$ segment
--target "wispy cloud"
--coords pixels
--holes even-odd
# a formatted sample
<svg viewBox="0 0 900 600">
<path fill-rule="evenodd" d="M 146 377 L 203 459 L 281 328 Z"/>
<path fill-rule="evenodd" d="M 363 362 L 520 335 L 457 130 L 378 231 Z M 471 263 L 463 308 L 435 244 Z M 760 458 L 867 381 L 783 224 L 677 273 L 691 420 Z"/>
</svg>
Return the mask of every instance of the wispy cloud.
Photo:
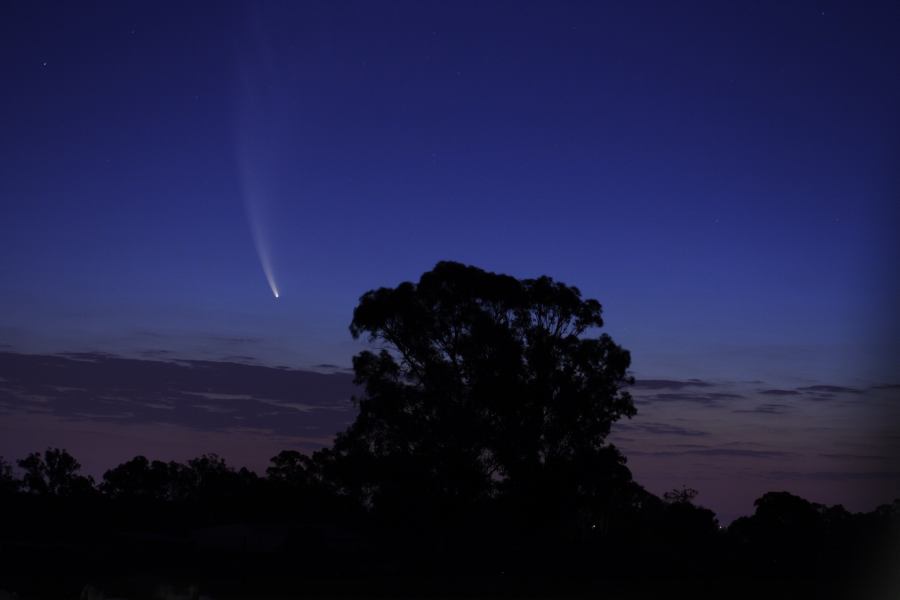
<svg viewBox="0 0 900 600">
<path fill-rule="evenodd" d="M 776 389 L 766 389 L 758 392 L 763 395 L 782 396 L 797 396 L 802 395 L 802 392 L 796 390 Z"/>
<path fill-rule="evenodd" d="M 808 472 L 798 471 L 773 471 L 768 473 L 768 477 L 773 479 L 793 481 L 798 480 L 839 481 L 870 481 L 877 480 L 900 481 L 900 471 L 812 471 Z"/>
<path fill-rule="evenodd" d="M 670 435 L 696 437 L 710 435 L 705 431 L 684 428 L 674 425 L 663 423 L 620 423 L 615 426 L 616 430 L 642 432 L 657 435 Z"/>
<path fill-rule="evenodd" d="M 172 356 L 174 353 L 168 350 L 162 349 L 147 349 L 138 352 L 138 355 L 143 357 L 150 358 L 165 357 Z"/>
<path fill-rule="evenodd" d="M 752 413 L 772 415 L 781 415 L 788 411 L 790 407 L 784 404 L 770 403 L 759 405 L 751 409 L 739 409 L 732 411 L 735 413 Z"/>
<path fill-rule="evenodd" d="M 331 363 L 320 363 L 312 366 L 312 369 L 321 370 L 327 372 L 336 372 L 353 373 L 352 367 L 343 367 L 339 365 Z"/>
<path fill-rule="evenodd" d="M 818 455 L 829 459 L 846 460 L 878 461 L 890 460 L 890 456 L 880 455 L 870 455 L 846 453 L 823 453 Z"/>
<path fill-rule="evenodd" d="M 633 387 L 640 389 L 653 390 L 667 389 L 674 390 L 678 390 L 690 387 L 709 387 L 714 384 L 698 379 L 678 380 L 658 379 L 637 379 Z"/>
<path fill-rule="evenodd" d="M 887 384 L 882 384 L 871 386 L 871 389 L 878 390 L 900 390 L 900 383 L 889 383 Z"/>
<path fill-rule="evenodd" d="M 797 390 L 803 392 L 823 393 L 840 394 L 857 394 L 861 393 L 861 390 L 853 388 L 835 385 L 812 385 L 810 386 L 798 387 Z"/>
<path fill-rule="evenodd" d="M 702 456 L 731 457 L 770 459 L 789 457 L 795 455 L 795 453 L 783 451 L 771 450 L 760 450 L 718 447 L 709 447 L 680 450 L 668 450 L 650 451 L 630 450 L 630 454 L 646 455 L 664 457 L 697 455 Z"/>
<path fill-rule="evenodd" d="M 282 435 L 292 435 L 311 426 L 323 432 L 335 433 L 346 427 L 347 415 L 352 408 L 351 397 L 356 390 L 350 374 L 273 368 L 244 363 L 187 360 L 169 361 L 126 358 L 100 353 L 76 353 L 64 355 L 34 355 L 0 352 L 0 396 L 7 412 L 50 414 L 68 420 L 115 421 L 134 424 L 163 422 L 204 431 L 223 431 L 238 425 L 270 430 Z"/>
<path fill-rule="evenodd" d="M 643 394 L 636 395 L 636 402 L 645 404 L 678 402 L 697 404 L 709 406 L 718 405 L 723 401 L 729 401 L 741 399 L 743 396 L 739 394 L 724 392 L 690 393 L 691 392 L 663 392 L 665 393 Z"/>
</svg>

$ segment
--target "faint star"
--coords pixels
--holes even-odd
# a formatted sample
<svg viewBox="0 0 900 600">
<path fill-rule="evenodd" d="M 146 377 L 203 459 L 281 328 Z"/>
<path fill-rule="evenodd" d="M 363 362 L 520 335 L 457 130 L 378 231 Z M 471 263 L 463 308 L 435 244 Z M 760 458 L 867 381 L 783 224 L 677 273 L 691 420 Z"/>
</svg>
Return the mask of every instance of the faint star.
<svg viewBox="0 0 900 600">
<path fill-rule="evenodd" d="M 43 61 L 42 64 L 43 67 L 47 67 L 48 66 L 48 62 L 47 61 Z"/>
</svg>

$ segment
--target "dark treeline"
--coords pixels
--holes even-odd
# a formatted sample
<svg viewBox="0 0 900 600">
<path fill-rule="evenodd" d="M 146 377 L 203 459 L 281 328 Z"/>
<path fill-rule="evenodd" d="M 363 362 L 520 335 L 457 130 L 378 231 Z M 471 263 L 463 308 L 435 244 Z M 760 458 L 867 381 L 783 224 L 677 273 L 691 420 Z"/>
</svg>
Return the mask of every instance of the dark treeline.
<svg viewBox="0 0 900 600">
<path fill-rule="evenodd" d="M 696 491 L 685 487 L 657 497 L 635 482 L 620 450 L 606 440 L 614 421 L 637 414 L 630 393 L 630 354 L 602 333 L 601 304 L 548 277 L 520 280 L 445 261 L 413 283 L 367 292 L 354 312 L 350 333 L 367 338 L 372 348 L 353 357 L 359 415 L 329 446 L 309 456 L 289 450 L 274 457 L 265 475 L 232 468 L 216 455 L 205 455 L 182 464 L 137 457 L 106 472 L 98 483 L 80 474 L 78 461 L 63 450 L 49 449 L 0 466 L 4 523 L 0 535 L 0 587 L 36 597 L 76 597 L 87 583 L 121 597 L 141 597 L 154 579 L 197 583 L 215 597 L 306 596 L 530 596 L 597 595 L 614 598 L 693 597 L 875 598 L 893 591 L 885 578 L 900 562 L 900 501 L 861 515 L 816 504 L 782 491 L 759 497 L 754 513 L 721 529 L 713 512 L 695 503 Z"/>
<path fill-rule="evenodd" d="M 140 595 L 141 582 L 160 579 L 198 583 L 216 596 L 291 593 L 311 596 L 373 594 L 580 594 L 611 588 L 622 596 L 662 593 L 754 595 L 801 597 L 878 597 L 857 593 L 899 564 L 896 542 L 900 533 L 900 500 L 865 514 L 813 503 L 786 492 L 771 492 L 757 499 L 755 512 L 722 529 L 711 511 L 695 504 L 695 491 L 685 487 L 657 497 L 632 482 L 618 490 L 620 498 L 603 519 L 564 531 L 527 521 L 498 501 L 473 508 L 463 520 L 448 521 L 437 506 L 402 515 L 398 506 L 375 511 L 334 492 L 313 458 L 288 450 L 273 458 L 265 475 L 230 467 L 219 456 L 205 455 L 184 463 L 151 461 L 141 455 L 106 472 L 98 483 L 80 474 L 78 461 L 64 450 L 50 449 L 0 467 L 0 490 L 4 521 L 0 534 L 1 589 L 16 590 L 24 597 L 76 597 L 88 583 Z"/>
</svg>

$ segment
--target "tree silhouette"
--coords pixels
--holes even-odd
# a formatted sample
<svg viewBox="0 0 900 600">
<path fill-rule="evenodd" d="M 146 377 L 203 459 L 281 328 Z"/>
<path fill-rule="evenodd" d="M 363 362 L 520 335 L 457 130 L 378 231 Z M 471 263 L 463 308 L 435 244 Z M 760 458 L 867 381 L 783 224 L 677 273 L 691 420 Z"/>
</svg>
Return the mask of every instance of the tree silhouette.
<svg viewBox="0 0 900 600">
<path fill-rule="evenodd" d="M 807 572 L 821 562 L 821 554 L 825 549 L 823 542 L 826 537 L 826 524 L 825 515 L 828 511 L 827 507 L 804 499 L 788 492 L 767 492 L 755 501 L 755 511 L 752 516 L 739 518 L 729 527 L 729 532 L 748 555 L 750 560 L 758 564 L 759 568 L 771 573 L 782 573 L 788 571 Z M 836 507 L 830 511 L 833 517 L 838 516 L 841 510 Z"/>
<path fill-rule="evenodd" d="M 169 469 L 167 464 L 161 461 L 150 462 L 145 456 L 136 457 L 109 470 L 104 473 L 100 489 L 111 498 L 118 499 L 140 499 L 158 501 L 170 500 L 169 485 Z"/>
<path fill-rule="evenodd" d="M 81 467 L 80 463 L 67 451 L 56 448 L 48 448 L 43 454 L 36 452 L 30 454 L 25 458 L 18 461 L 18 465 L 24 472 L 22 484 L 26 491 L 33 494 L 55 496 L 71 496 L 89 494 L 93 489 L 93 478 L 77 474 Z"/>
<path fill-rule="evenodd" d="M 11 465 L 4 460 L 3 457 L 0 457 L 0 495 L 15 493 L 19 487 L 19 482 L 13 477 Z"/>
<path fill-rule="evenodd" d="M 283 488 L 304 488 L 308 486 L 312 461 L 310 457 L 294 450 L 284 450 L 270 460 L 271 464 L 266 470 L 268 480 L 279 485 Z"/>
<path fill-rule="evenodd" d="M 675 488 L 663 494 L 663 499 L 667 502 L 673 504 L 691 504 L 698 494 L 698 490 L 684 486 L 680 488 Z"/>
<path fill-rule="evenodd" d="M 695 558 L 705 548 L 709 549 L 712 545 L 712 538 L 718 533 L 719 525 L 714 512 L 704 507 L 696 505 L 694 501 L 699 493 L 696 489 L 683 486 L 662 494 L 665 504 L 664 512 L 665 516 L 661 532 L 685 552 Z"/>
<path fill-rule="evenodd" d="M 370 291 L 361 297 L 350 328 L 354 338 L 365 337 L 379 349 L 359 353 L 353 360 L 356 382 L 364 388 L 356 421 L 336 439 L 334 446 L 315 455 L 325 479 L 373 510 L 397 514 L 408 521 L 425 511 L 451 521 L 454 514 L 463 514 L 493 498 L 536 527 L 561 523 L 588 528 L 596 512 L 611 508 L 630 475 L 618 450 L 604 442 L 613 421 L 636 414 L 632 399 L 623 387 L 632 381 L 627 372 L 631 356 L 607 335 L 595 332 L 603 325 L 600 302 L 582 298 L 580 290 L 545 277 L 521 280 L 453 262 L 440 262 L 417 282 Z"/>
</svg>

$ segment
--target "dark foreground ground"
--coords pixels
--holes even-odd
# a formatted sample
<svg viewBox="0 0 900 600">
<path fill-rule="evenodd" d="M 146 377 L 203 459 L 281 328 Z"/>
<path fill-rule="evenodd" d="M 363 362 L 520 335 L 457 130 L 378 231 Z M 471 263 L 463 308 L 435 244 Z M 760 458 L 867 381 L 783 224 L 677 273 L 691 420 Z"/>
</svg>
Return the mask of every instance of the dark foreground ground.
<svg viewBox="0 0 900 600">
<path fill-rule="evenodd" d="M 630 564 L 624 556 L 606 560 L 600 555 L 570 559 L 574 565 L 567 566 L 554 559 L 553 549 L 517 564 L 503 558 L 480 556 L 477 566 L 467 559 L 448 557 L 445 564 L 436 564 L 411 552 L 389 547 L 349 550 L 325 545 L 273 552 L 250 548 L 215 549 L 201 536 L 176 542 L 147 534 L 119 536 L 118 545 L 86 544 L 71 540 L 52 543 L 5 542 L 0 549 L 0 600 L 57 599 L 248 599 L 479 598 L 593 598 L 615 600 L 670 598 L 716 599 L 723 598 L 752 599 L 900 600 L 900 553 L 895 546 L 867 564 L 846 565 L 845 569 L 814 570 L 801 573 L 753 573 L 753 564 L 731 565 L 721 562 L 706 569 L 675 553 L 650 563 L 639 554 Z M 322 543 L 321 537 L 315 541 L 310 534 L 309 544 Z"/>
<path fill-rule="evenodd" d="M 866 582 L 810 579 L 722 579 L 672 578 L 595 580 L 590 586 L 577 589 L 562 581 L 556 589 L 547 581 L 530 588 L 527 580 L 514 582 L 460 578 L 449 580 L 420 579 L 415 576 L 358 580 L 298 580 L 296 590 L 277 590 L 269 582 L 248 580 L 195 582 L 165 580 L 144 576 L 132 579 L 123 578 L 81 583 L 76 579 L 52 582 L 30 591 L 19 593 L 0 592 L 0 600 L 40 598 L 81 599 L 155 599 L 238 600 L 248 599 L 281 600 L 301 598 L 313 600 L 382 598 L 386 599 L 415 598 L 527 599 L 540 600 L 554 598 L 592 598 L 614 600 L 638 600 L 662 598 L 734 599 L 822 599 L 895 600 L 900 597 L 900 581 L 883 578 Z"/>
</svg>

